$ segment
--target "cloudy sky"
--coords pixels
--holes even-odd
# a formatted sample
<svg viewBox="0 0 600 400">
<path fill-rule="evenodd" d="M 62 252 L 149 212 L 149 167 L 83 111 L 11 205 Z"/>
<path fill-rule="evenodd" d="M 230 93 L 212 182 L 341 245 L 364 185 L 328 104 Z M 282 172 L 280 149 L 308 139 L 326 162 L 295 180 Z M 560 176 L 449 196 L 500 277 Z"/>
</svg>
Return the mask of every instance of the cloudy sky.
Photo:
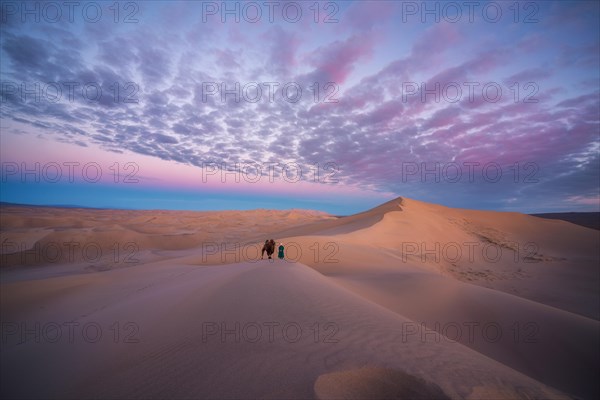
<svg viewBox="0 0 600 400">
<path fill-rule="evenodd" d="M 530 212 L 599 211 L 600 7 L 598 1 L 469 2 L 344 1 L 272 1 L 17 2 L 1 2 L 0 112 L 2 173 L 1 202 L 128 208 L 192 209 L 311 208 L 338 214 L 357 212 L 399 196 L 466 208 Z"/>
</svg>

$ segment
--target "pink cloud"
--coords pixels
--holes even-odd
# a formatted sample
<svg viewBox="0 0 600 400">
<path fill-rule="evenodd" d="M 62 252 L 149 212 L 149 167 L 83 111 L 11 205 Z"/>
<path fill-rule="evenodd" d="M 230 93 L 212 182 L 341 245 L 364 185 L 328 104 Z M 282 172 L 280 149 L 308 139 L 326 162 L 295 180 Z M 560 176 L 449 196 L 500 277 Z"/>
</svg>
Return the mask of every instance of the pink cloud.
<svg viewBox="0 0 600 400">
<path fill-rule="evenodd" d="M 293 68 L 297 66 L 297 58 L 296 54 L 301 43 L 300 39 L 295 33 L 285 30 L 276 25 L 260 36 L 267 42 L 271 42 L 269 58 L 268 57 L 269 68 L 274 68 L 276 73 L 282 74 L 286 74 Z"/>
<path fill-rule="evenodd" d="M 583 205 L 591 205 L 593 206 L 600 207 L 600 195 L 595 195 L 597 196 L 571 196 L 566 199 L 567 202 Z"/>
<path fill-rule="evenodd" d="M 557 107 L 564 107 L 581 108 L 591 103 L 595 103 L 597 106 L 598 102 L 599 94 L 597 93 L 591 93 L 587 94 L 565 100 L 557 104 Z"/>
<path fill-rule="evenodd" d="M 404 108 L 400 100 L 396 99 L 396 100 L 387 101 L 377 108 L 365 115 L 360 119 L 361 124 L 387 124 L 393 119 L 398 116 L 402 114 Z"/>
<path fill-rule="evenodd" d="M 217 64 L 222 67 L 229 69 L 235 69 L 240 68 L 240 64 L 236 61 L 236 57 L 239 57 L 239 55 L 235 54 L 230 50 L 213 49 L 212 52 L 215 55 Z"/>
<path fill-rule="evenodd" d="M 451 127 L 457 130 L 457 136 L 448 142 L 452 147 L 460 150 L 460 159 L 484 162 L 491 160 L 508 164 L 520 161 L 534 161 L 547 159 L 560 160 L 566 154 L 575 154 L 579 152 L 583 144 L 593 142 L 596 138 L 594 131 L 594 123 L 586 122 L 586 118 L 573 119 L 571 127 L 562 120 L 566 116 L 563 112 L 559 115 L 548 110 L 542 110 L 539 106 L 522 104 L 510 104 L 487 113 L 481 113 L 476 118 L 477 122 L 476 126 L 480 126 L 487 122 L 484 129 L 468 134 L 460 134 L 461 129 L 466 127 L 458 125 Z M 511 115 L 510 119 L 500 120 L 504 115 Z"/>
<path fill-rule="evenodd" d="M 452 50 L 455 45 L 460 41 L 461 37 L 456 24 L 446 23 L 440 23 L 434 25 L 426 30 L 424 34 L 417 40 L 412 49 L 411 56 L 411 63 L 422 68 L 430 67 L 432 65 L 438 65 L 437 63 L 432 64 L 432 61 L 440 62 L 443 58 L 444 53 Z"/>
<path fill-rule="evenodd" d="M 530 81 L 534 82 L 538 82 L 551 76 L 552 76 L 552 71 L 547 68 L 532 68 L 524 70 L 512 75 L 504 80 L 508 83 L 517 82 L 524 84 Z"/>
<path fill-rule="evenodd" d="M 504 51 L 500 50 L 496 50 L 493 52 L 487 51 L 477 55 L 473 58 L 457 66 L 448 68 L 440 72 L 431 78 L 428 83 L 428 87 L 433 87 L 435 83 L 439 83 L 443 87 L 450 83 L 458 83 L 466 94 L 463 96 L 468 98 L 468 87 L 463 84 L 466 82 L 475 82 L 475 75 L 489 72 L 501 66 L 508 54 Z M 478 87 L 481 91 L 481 86 L 484 82 L 476 82 L 481 84 L 475 89 L 476 93 Z"/>
<path fill-rule="evenodd" d="M 456 121 L 460 121 L 460 114 L 456 107 L 448 107 L 435 112 L 431 117 L 427 119 L 423 125 L 423 129 L 438 128 L 453 125 Z"/>
<path fill-rule="evenodd" d="M 526 52 L 539 51 L 541 47 L 546 45 L 547 41 L 540 33 L 534 33 L 536 34 L 531 34 L 524 37 L 517 43 L 516 48 L 521 52 Z"/>
<path fill-rule="evenodd" d="M 361 86 L 357 86 L 348 91 L 340 101 L 347 111 L 359 110 L 365 108 L 371 104 L 378 104 L 383 102 L 384 96 L 382 91 L 378 90 L 369 89 L 368 85 Z"/>
<path fill-rule="evenodd" d="M 308 60 L 316 69 L 315 73 L 321 77 L 323 81 L 330 81 L 340 84 L 344 83 L 358 61 L 372 54 L 373 44 L 369 35 L 364 35 L 360 36 L 353 36 L 343 41 L 336 41 L 324 46 L 320 47 L 308 55 Z"/>
</svg>

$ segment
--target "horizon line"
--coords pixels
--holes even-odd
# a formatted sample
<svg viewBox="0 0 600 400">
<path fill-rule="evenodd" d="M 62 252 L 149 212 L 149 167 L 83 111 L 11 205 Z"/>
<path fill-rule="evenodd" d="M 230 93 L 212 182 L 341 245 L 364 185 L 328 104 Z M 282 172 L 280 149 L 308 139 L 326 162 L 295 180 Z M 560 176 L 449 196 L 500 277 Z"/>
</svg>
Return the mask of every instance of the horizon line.
<svg viewBox="0 0 600 400">
<path fill-rule="evenodd" d="M 216 212 L 237 211 L 241 212 L 248 211 L 264 210 L 275 211 L 293 211 L 295 210 L 316 212 L 330 215 L 336 217 L 343 217 L 357 214 L 371 210 L 380 206 L 388 202 L 382 203 L 376 206 L 353 214 L 341 215 L 337 215 L 316 209 L 298 208 L 289 208 L 285 209 L 267 208 L 237 209 L 206 209 L 202 210 L 194 209 L 140 208 L 114 207 L 106 206 L 102 207 L 64 204 L 45 204 L 17 203 L 0 201 L 0 207 L 12 206 L 19 207 L 30 207 L 51 208 L 74 209 L 101 210 L 145 211 L 162 211 L 185 212 Z M 504 212 L 517 213 L 534 216 L 547 215 L 574 214 L 600 214 L 600 211 L 573 211 L 551 212 L 540 212 L 528 213 L 517 211 L 491 210 L 477 210 L 479 211 Z M 436 204 L 451 208 L 464 208 L 462 207 L 451 207 L 436 203 L 425 202 L 431 204 Z M 478 209 L 465 208 L 471 210 L 476 210 Z M 399 198 L 405 197 L 401 195 Z"/>
</svg>

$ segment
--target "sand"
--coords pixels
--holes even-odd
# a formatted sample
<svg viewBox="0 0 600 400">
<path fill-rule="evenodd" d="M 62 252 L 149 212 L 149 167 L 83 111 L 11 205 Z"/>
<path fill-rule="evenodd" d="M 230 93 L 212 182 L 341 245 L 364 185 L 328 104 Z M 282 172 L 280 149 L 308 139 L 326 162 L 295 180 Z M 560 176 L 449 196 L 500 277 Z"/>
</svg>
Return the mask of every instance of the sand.
<svg viewBox="0 0 600 400">
<path fill-rule="evenodd" d="M 338 218 L 315 211 L 259 211 L 201 212 L 97 210 L 2 206 L 1 218 L 0 321 L 2 325 L 1 398 L 53 398 L 370 399 L 382 398 L 499 399 L 596 399 L 600 394 L 598 383 L 600 338 L 599 263 L 600 232 L 579 225 L 520 214 L 453 209 L 403 198 L 354 216 Z M 270 237 L 286 245 L 286 260 L 260 260 L 261 244 Z"/>
</svg>

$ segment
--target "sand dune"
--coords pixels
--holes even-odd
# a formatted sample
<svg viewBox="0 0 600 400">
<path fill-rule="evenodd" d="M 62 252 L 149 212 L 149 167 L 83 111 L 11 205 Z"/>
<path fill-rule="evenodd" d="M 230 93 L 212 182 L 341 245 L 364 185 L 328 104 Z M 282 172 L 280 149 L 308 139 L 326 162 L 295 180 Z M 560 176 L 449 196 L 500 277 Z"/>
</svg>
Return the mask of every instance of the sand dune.
<svg viewBox="0 0 600 400">
<path fill-rule="evenodd" d="M 44 285 L 41 281 L 6 284 L 3 289 L 4 321 L 24 321 L 31 331 L 37 321 L 44 327 L 58 321 L 73 322 L 74 340 L 70 344 L 67 329 L 42 333 L 38 344 L 29 333 L 29 340 L 20 344 L 19 335 L 8 335 L 2 359 L 4 395 L 30 397 L 48 396 L 80 398 L 165 397 L 244 398 L 310 398 L 320 376 L 335 371 L 351 371 L 372 365 L 406 374 L 441 390 L 451 398 L 467 398 L 478 386 L 516 393 L 515 388 L 526 387 L 528 392 L 537 396 L 562 398 L 556 391 L 460 345 L 443 341 L 438 343 L 422 340 L 419 334 L 403 335 L 403 330 L 417 328 L 411 321 L 349 292 L 302 264 L 264 261 L 260 263 L 243 263 L 222 267 L 196 267 L 181 265 L 146 265 L 79 277 L 69 276 L 50 279 L 53 293 L 31 294 Z M 96 324 L 103 333 L 98 345 L 84 340 L 84 326 Z M 120 322 L 123 336 L 114 343 L 115 322 Z M 13 303 L 4 304 L 5 297 L 24 305 L 22 312 L 11 312 L 18 307 Z M 96 340 L 96 328 L 87 328 L 88 340 Z M 28 385 L 31 376 L 42 377 L 37 385 Z M 138 329 L 124 329 L 126 322 L 133 322 Z M 46 343 L 59 335 L 63 335 L 58 343 Z M 317 386 L 326 394 L 322 379 Z M 42 310 L 33 304 L 45 304 Z M 271 338 L 268 326 L 273 326 Z"/>
<path fill-rule="evenodd" d="M 119 267 L 123 264 L 135 264 L 142 253 L 147 252 L 144 262 L 155 258 L 149 255 L 158 255 L 162 251 L 200 249 L 208 243 L 236 243 L 240 241 L 268 236 L 283 228 L 306 225 L 318 221 L 335 219 L 327 214 L 310 210 L 275 211 L 269 210 L 208 212 L 163 211 L 157 210 L 142 211 L 89 209 L 66 209 L 47 207 L 10 206 L 2 208 L 0 215 L 1 229 L 0 234 L 2 267 L 16 267 L 84 262 L 108 268 Z"/>
<path fill-rule="evenodd" d="M 298 398 L 439 398 L 464 399 L 597 398 L 600 393 L 596 379 L 599 369 L 599 318 L 598 231 L 559 221 L 547 220 L 520 214 L 453 209 L 403 198 L 360 214 L 341 218 L 301 210 L 198 213 L 183 212 L 83 210 L 11 207 L 2 209 L 2 243 L 22 243 L 24 253 L 4 245 L 0 306 L 2 325 L 1 388 L 2 398 Z M 48 249 L 51 242 L 97 243 L 103 248 L 117 242 L 118 257 L 111 251 L 95 260 L 84 254 L 50 263 L 44 257 L 36 263 L 35 249 Z M 286 260 L 259 260 L 263 240 L 272 237 L 286 245 Z M 138 246 L 132 254 L 123 246 L 129 242 Z M 131 255 L 137 262 L 123 262 Z"/>
</svg>

